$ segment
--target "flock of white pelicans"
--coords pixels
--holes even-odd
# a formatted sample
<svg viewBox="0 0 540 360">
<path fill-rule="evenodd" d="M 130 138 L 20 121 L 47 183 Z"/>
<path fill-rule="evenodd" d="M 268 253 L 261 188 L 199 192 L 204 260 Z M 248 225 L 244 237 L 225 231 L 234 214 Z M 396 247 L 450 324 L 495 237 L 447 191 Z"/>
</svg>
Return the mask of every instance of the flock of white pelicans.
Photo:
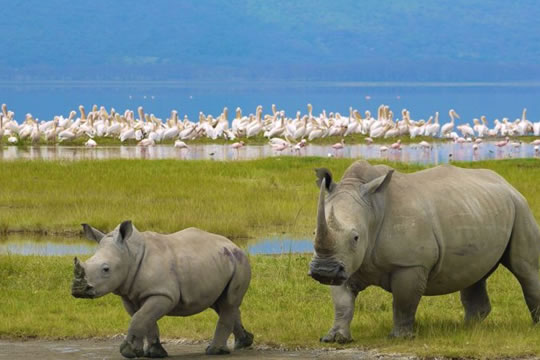
<svg viewBox="0 0 540 360">
<path fill-rule="evenodd" d="M 273 149 L 280 152 L 286 149 L 299 150 L 313 140 L 330 136 L 340 136 L 343 140 L 331 146 L 337 152 L 345 146 L 344 140 L 348 135 L 359 134 L 365 136 L 365 141 L 370 144 L 377 138 L 394 138 L 408 136 L 413 139 L 420 136 L 449 139 L 457 143 L 471 143 L 474 150 L 478 150 L 478 145 L 486 138 L 505 138 L 495 144 L 500 147 L 510 146 L 519 147 L 523 143 L 518 140 L 510 142 L 510 137 L 521 136 L 540 136 L 540 122 L 532 122 L 527 119 L 527 110 L 523 109 L 522 116 L 511 122 L 508 118 L 494 119 L 494 127 L 489 127 L 486 117 L 474 118 L 472 126 L 468 123 L 456 125 L 454 120 L 460 118 L 454 109 L 449 110 L 449 121 L 440 124 L 438 111 L 427 120 L 412 120 L 409 111 L 404 108 L 401 112 L 401 119 L 395 119 L 392 110 L 386 105 L 379 106 L 377 116 L 373 117 L 369 110 L 363 114 L 351 107 L 348 116 L 324 111 L 317 116 L 313 115 L 311 103 L 307 105 L 307 113 L 303 115 L 299 110 L 294 118 L 286 117 L 284 110 L 279 110 L 272 104 L 272 114 L 263 114 L 262 106 L 257 106 L 255 114 L 243 115 L 242 110 L 238 107 L 234 118 L 230 123 L 226 107 L 218 117 L 201 113 L 197 122 L 191 121 L 186 115 L 183 120 L 179 120 L 178 111 L 172 110 L 169 118 L 164 120 L 145 112 L 141 106 L 137 110 L 137 115 L 129 109 L 121 113 L 94 105 L 91 112 L 86 113 L 84 106 L 79 105 L 79 114 L 75 111 L 71 111 L 68 117 L 56 116 L 51 120 L 39 121 L 30 114 L 26 114 L 24 121 L 20 124 L 16 121 L 14 112 L 8 110 L 6 104 L 2 104 L 0 119 L 0 140 L 6 137 L 9 144 L 16 144 L 24 140 L 36 143 L 41 141 L 54 142 L 68 141 L 83 137 L 87 140 L 85 145 L 89 147 L 97 146 L 96 138 L 105 137 L 116 138 L 123 142 L 129 139 L 136 139 L 138 146 L 152 146 L 165 140 L 174 141 L 174 147 L 188 149 L 186 142 L 204 137 L 214 139 L 223 138 L 234 142 L 231 147 L 238 150 L 245 145 L 243 139 L 262 135 L 268 138 Z M 401 141 L 397 140 L 392 145 L 379 147 L 381 151 L 401 149 Z M 540 138 L 531 142 L 536 153 L 540 153 Z M 425 149 L 431 149 L 431 144 L 426 141 L 422 141 L 415 145 Z"/>
</svg>

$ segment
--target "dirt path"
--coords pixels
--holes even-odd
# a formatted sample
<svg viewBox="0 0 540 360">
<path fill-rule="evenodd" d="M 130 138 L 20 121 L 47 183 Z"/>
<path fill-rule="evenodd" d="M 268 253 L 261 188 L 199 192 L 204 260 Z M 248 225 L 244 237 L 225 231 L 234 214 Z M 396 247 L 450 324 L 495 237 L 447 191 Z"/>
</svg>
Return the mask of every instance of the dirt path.
<svg viewBox="0 0 540 360">
<path fill-rule="evenodd" d="M 78 340 L 4 340 L 0 339 L 0 360 L 8 359 L 13 360 L 26 359 L 54 360 L 77 359 L 123 359 L 119 352 L 119 346 L 121 339 L 98 340 L 94 339 Z M 218 358 L 230 360 L 243 359 L 270 359 L 274 360 L 283 359 L 330 359 L 334 360 L 349 359 L 370 359 L 409 360 L 413 358 L 407 356 L 387 354 L 380 354 L 357 349 L 337 350 L 310 350 L 288 351 L 266 348 L 257 348 L 235 352 L 230 355 Z M 216 359 L 216 356 L 205 356 L 204 351 L 206 344 L 187 344 L 170 341 L 163 344 L 170 355 L 169 359 Z"/>
</svg>

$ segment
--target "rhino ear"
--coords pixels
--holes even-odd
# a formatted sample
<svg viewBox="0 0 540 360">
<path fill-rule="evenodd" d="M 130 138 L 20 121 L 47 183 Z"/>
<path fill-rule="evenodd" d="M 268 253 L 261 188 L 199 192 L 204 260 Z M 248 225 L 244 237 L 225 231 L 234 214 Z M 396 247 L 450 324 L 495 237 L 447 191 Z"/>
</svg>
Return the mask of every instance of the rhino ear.
<svg viewBox="0 0 540 360">
<path fill-rule="evenodd" d="M 105 235 L 104 233 L 97 229 L 96 229 L 91 226 L 87 224 L 81 224 L 83 228 L 84 235 L 85 235 L 87 239 L 96 241 L 98 244 L 101 240 Z"/>
<path fill-rule="evenodd" d="M 123 222 L 122 223 L 119 228 L 118 233 L 116 240 L 119 242 L 123 242 L 127 240 L 131 235 L 133 230 L 132 221 L 128 220 Z"/>
<path fill-rule="evenodd" d="M 325 186 L 328 192 L 332 192 L 336 185 L 332 180 L 332 175 L 330 171 L 326 168 L 316 168 L 315 171 L 317 178 L 316 182 L 318 187 L 320 188 L 321 186 L 322 180 L 325 179 Z"/>
<path fill-rule="evenodd" d="M 373 180 L 363 185 L 362 186 L 362 194 L 364 195 L 368 195 L 384 191 L 385 189 L 388 185 L 392 177 L 394 170 L 392 169 L 387 172 L 387 174 L 376 178 Z"/>
</svg>

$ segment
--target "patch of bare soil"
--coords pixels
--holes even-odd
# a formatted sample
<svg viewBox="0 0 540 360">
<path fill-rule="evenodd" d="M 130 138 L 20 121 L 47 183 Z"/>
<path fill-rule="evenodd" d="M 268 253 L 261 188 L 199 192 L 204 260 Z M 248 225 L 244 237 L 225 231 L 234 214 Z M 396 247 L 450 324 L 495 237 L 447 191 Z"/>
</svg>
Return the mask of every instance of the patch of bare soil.
<svg viewBox="0 0 540 360">
<path fill-rule="evenodd" d="M 21 360 L 31 359 L 50 360 L 81 359 L 124 359 L 119 352 L 119 346 L 122 340 L 118 338 L 104 340 L 96 339 L 68 340 L 42 340 L 38 339 L 24 340 L 12 340 L 0 339 L 0 359 Z M 410 360 L 414 357 L 396 354 L 380 354 L 376 352 L 357 349 L 351 349 L 339 350 L 335 349 L 299 350 L 284 350 L 261 346 L 233 352 L 229 355 L 221 356 L 208 356 L 204 354 L 206 343 L 195 344 L 177 340 L 163 341 L 163 345 L 169 354 L 169 359 L 217 359 L 221 358 L 229 360 L 244 359 L 270 359 L 274 360 L 289 359 L 329 359 L 334 360 L 351 359 Z"/>
</svg>

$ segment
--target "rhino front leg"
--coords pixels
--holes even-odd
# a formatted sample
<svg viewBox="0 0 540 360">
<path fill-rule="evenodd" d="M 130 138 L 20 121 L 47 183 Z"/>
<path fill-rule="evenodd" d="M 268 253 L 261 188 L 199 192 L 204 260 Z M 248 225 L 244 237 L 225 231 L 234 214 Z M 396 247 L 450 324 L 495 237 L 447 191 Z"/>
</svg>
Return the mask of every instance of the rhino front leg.
<svg viewBox="0 0 540 360">
<path fill-rule="evenodd" d="M 337 342 L 341 344 L 351 342 L 352 338 L 350 332 L 350 324 L 354 315 L 354 305 L 357 294 L 344 285 L 339 286 L 331 286 L 331 292 L 333 300 L 335 313 L 334 324 L 327 334 L 320 339 L 321 342 Z"/>
<path fill-rule="evenodd" d="M 425 291 L 427 281 L 427 277 L 425 269 L 420 267 L 412 267 L 397 270 L 391 274 L 391 291 L 393 295 L 393 317 L 394 327 L 389 337 L 414 337 L 414 328 L 415 316 L 419 302 Z"/>
<path fill-rule="evenodd" d="M 157 321 L 168 312 L 173 306 L 172 301 L 168 298 L 164 296 L 154 296 L 147 299 L 143 305 L 132 317 L 128 333 L 126 338 L 120 347 L 120 351 L 123 356 L 128 358 L 141 357 L 145 355 L 143 347 L 144 343 L 144 338 L 150 336 L 154 339 L 157 337 L 159 343 L 159 335 L 155 333 L 157 326 Z M 155 344 L 149 344 L 150 346 Z"/>
<path fill-rule="evenodd" d="M 156 322 L 154 325 L 149 328 L 146 337 L 148 346 L 145 351 L 144 356 L 150 358 L 163 358 L 168 356 L 168 354 L 161 344 L 159 337 L 159 328 Z"/>
</svg>

